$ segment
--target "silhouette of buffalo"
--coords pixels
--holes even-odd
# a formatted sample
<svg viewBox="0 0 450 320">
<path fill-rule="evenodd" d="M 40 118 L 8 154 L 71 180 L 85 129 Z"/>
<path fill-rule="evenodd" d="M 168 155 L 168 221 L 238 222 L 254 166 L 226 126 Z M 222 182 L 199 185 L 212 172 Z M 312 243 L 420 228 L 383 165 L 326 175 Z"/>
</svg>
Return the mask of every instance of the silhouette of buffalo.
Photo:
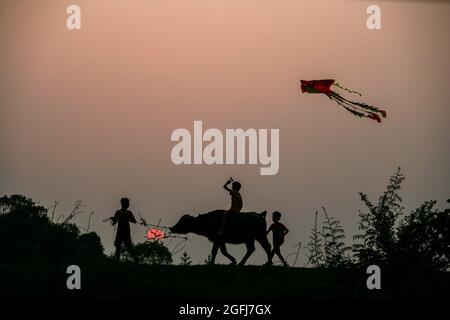
<svg viewBox="0 0 450 320">
<path fill-rule="evenodd" d="M 238 265 L 244 265 L 247 260 L 255 250 L 255 239 L 259 242 L 267 254 L 268 260 L 266 264 L 271 264 L 271 247 L 268 241 L 266 231 L 266 211 L 258 214 L 254 212 L 226 213 L 226 210 L 217 210 L 202 214 L 195 217 L 188 215 L 183 215 L 178 222 L 169 231 L 180 234 L 193 233 L 207 237 L 213 244 L 211 255 L 211 263 L 213 265 L 219 248 L 223 255 L 229 259 L 232 264 L 236 264 L 236 260 L 227 251 L 225 243 L 238 244 L 245 243 L 247 248 L 247 252 Z M 223 218 L 223 214 L 227 214 L 223 233 L 219 234 L 222 224 Z"/>
</svg>

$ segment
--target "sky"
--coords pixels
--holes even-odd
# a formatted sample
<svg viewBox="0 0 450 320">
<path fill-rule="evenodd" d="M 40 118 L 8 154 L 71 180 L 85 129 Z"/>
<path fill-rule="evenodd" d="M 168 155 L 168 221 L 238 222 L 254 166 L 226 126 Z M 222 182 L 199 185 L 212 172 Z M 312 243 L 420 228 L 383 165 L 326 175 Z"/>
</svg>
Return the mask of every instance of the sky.
<svg viewBox="0 0 450 320">
<path fill-rule="evenodd" d="M 449 55 L 450 5 L 448 1 L 391 1 L 207 0 L 54 1 L 2 0 L 0 9 L 0 195 L 23 194 L 47 207 L 60 200 L 55 214 L 67 216 L 76 201 L 81 199 L 87 212 L 94 211 L 90 229 L 99 233 L 107 254 L 113 250 L 113 227 L 101 221 L 119 209 L 121 196 L 130 197 L 132 211 L 145 217 L 148 222 L 172 226 L 183 213 L 196 214 L 230 207 L 230 198 L 221 187 L 230 175 L 242 182 L 243 211 L 281 211 L 283 223 L 291 230 L 282 249 L 285 255 L 295 251 L 294 244 L 306 245 L 316 212 L 323 206 L 343 224 L 349 244 L 357 230 L 358 210 L 364 209 L 357 192 L 365 192 L 374 202 L 383 191 L 390 177 L 400 165 L 406 177 L 401 193 L 407 212 L 426 200 L 435 199 L 442 209 L 450 195 L 450 107 L 450 66 Z M 256 165 L 175 166 L 171 160 L 171 132 L 179 127 L 193 130 L 193 120 L 202 120 L 204 128 L 230 129 L 237 128 L 280 129 L 280 169 L 277 175 L 261 176 Z M 323 96 L 301 94 L 298 80 L 332 78 L 345 86 L 363 93 L 362 100 L 383 108 L 389 114 L 383 123 L 354 117 Z M 185 249 L 195 263 L 203 263 L 212 246 L 205 238 L 191 235 Z M 373 2 L 381 7 L 381 30 L 368 30 L 366 8 Z M 76 3 L 81 9 L 81 30 L 68 30 L 66 7 Z M 145 228 L 133 225 L 132 236 L 135 243 L 144 241 Z M 260 245 L 247 263 L 259 264 L 265 261 L 263 250 Z M 229 245 L 229 253 L 240 259 L 245 253 L 245 245 Z M 87 227 L 88 213 L 77 216 L 76 224 Z M 302 249 L 298 265 L 305 264 L 306 258 Z M 219 253 L 217 262 L 227 262 Z M 176 242 L 167 244 L 172 249 Z"/>
</svg>

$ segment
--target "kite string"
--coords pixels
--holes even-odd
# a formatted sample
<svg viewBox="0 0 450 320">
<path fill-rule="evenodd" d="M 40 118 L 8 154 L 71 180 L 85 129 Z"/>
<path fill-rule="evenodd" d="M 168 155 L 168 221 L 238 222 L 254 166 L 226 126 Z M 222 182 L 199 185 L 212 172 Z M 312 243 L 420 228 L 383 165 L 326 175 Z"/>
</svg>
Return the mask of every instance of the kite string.
<svg viewBox="0 0 450 320">
<path fill-rule="evenodd" d="M 282 124 L 283 126 L 287 120 L 291 117 L 292 113 L 296 110 L 297 106 L 296 104 L 292 104 L 288 109 L 286 113 L 283 114 L 283 116 L 281 116 L 277 122 L 278 122 L 278 128 L 281 128 Z"/>
<path fill-rule="evenodd" d="M 278 128 L 282 128 L 280 127 L 285 124 L 286 121 L 290 118 L 292 114 L 295 110 L 296 106 L 294 105 L 292 105 L 285 114 L 278 122 Z"/>
</svg>

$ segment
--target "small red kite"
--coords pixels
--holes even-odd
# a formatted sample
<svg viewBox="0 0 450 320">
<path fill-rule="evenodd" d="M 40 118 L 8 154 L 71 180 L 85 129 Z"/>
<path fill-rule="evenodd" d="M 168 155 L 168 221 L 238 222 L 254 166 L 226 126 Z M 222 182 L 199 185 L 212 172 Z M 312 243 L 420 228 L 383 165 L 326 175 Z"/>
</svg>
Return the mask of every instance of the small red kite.
<svg viewBox="0 0 450 320">
<path fill-rule="evenodd" d="M 150 240 L 160 240 L 164 238 L 165 238 L 165 234 L 162 230 L 155 228 L 151 228 L 147 233 L 147 239 Z"/>
<path fill-rule="evenodd" d="M 350 93 L 355 93 L 361 95 L 359 92 L 353 91 L 341 86 L 332 79 L 326 79 L 324 80 L 301 80 L 301 89 L 302 93 L 320 93 L 324 94 L 334 101 L 339 105 L 354 115 L 360 117 L 364 117 L 381 122 L 380 114 L 384 119 L 386 116 L 386 111 L 380 109 L 376 107 L 364 103 L 351 101 L 346 99 L 339 94 L 333 91 L 331 88 L 332 85 L 342 89 Z"/>
</svg>

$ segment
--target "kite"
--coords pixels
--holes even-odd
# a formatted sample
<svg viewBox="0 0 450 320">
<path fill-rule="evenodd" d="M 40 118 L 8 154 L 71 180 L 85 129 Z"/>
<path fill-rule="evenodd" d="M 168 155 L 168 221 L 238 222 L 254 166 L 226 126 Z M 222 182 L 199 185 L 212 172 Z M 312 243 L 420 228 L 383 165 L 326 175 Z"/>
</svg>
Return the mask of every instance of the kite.
<svg viewBox="0 0 450 320">
<path fill-rule="evenodd" d="M 376 107 L 369 105 L 365 103 L 352 101 L 348 100 L 332 90 L 331 87 L 332 85 L 351 93 L 357 94 L 361 96 L 359 92 L 349 90 L 348 88 L 343 87 L 332 79 L 326 79 L 324 80 L 301 80 L 301 89 L 302 93 L 321 93 L 326 95 L 329 99 L 334 101 L 340 106 L 344 108 L 348 111 L 354 115 L 358 117 L 366 117 L 370 119 L 375 120 L 380 123 L 381 121 L 379 114 L 384 118 L 386 117 L 386 111 L 380 109 Z"/>
<path fill-rule="evenodd" d="M 160 240 L 166 237 L 165 233 L 161 230 L 156 228 L 151 228 L 147 233 L 147 239 L 150 240 Z"/>
</svg>

